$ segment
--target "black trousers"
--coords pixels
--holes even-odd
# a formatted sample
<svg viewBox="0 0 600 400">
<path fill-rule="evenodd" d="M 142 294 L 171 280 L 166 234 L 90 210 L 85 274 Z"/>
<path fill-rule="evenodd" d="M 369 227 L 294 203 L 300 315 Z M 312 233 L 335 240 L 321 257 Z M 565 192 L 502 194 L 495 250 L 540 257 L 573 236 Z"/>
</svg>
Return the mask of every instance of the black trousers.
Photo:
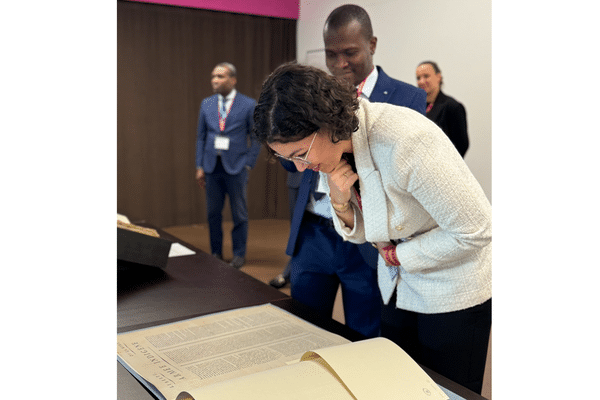
<svg viewBox="0 0 600 400">
<path fill-rule="evenodd" d="M 395 342 L 417 362 L 477 393 L 481 393 L 491 326 L 491 299 L 480 305 L 463 310 L 453 312 L 436 314 L 423 314 L 395 308 L 397 294 L 394 294 L 388 305 L 382 305 L 381 335 Z"/>
</svg>

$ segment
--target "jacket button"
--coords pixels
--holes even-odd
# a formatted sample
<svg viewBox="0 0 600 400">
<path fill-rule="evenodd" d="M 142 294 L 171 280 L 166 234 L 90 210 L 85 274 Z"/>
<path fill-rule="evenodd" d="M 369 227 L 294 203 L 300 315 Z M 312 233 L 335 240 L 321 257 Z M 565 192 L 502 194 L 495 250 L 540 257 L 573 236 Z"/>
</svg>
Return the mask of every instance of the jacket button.
<svg viewBox="0 0 600 400">
<path fill-rule="evenodd" d="M 399 225 L 394 228 L 398 231 L 401 231 L 403 228 L 403 226 L 401 225 Z"/>
</svg>

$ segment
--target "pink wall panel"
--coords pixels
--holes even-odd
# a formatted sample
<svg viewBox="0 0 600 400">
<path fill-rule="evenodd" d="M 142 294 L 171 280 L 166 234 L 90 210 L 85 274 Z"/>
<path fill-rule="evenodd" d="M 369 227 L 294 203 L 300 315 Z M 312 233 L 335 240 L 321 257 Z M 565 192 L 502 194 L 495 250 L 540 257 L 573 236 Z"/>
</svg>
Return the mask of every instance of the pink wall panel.
<svg viewBox="0 0 600 400">
<path fill-rule="evenodd" d="M 299 15 L 299 0 L 204 0 L 132 0 L 143 2 L 195 8 L 257 15 L 269 16 L 281 18 L 298 19 Z"/>
</svg>

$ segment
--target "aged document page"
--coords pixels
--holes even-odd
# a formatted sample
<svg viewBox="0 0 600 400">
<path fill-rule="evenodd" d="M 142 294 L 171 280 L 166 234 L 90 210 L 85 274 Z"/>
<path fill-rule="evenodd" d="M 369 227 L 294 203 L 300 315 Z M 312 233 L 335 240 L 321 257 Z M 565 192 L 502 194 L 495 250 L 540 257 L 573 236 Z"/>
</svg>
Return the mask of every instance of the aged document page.
<svg viewBox="0 0 600 400">
<path fill-rule="evenodd" d="M 375 338 L 306 352 L 299 363 L 289 365 L 227 381 L 181 394 L 176 400 L 225 400 L 234 399 L 281 400 L 355 400 L 359 399 L 412 400 L 420 399 L 447 400 L 448 397 L 435 383 L 406 353 L 390 340 L 383 338 Z"/>
<path fill-rule="evenodd" d="M 177 400 L 230 400 L 234 399 L 257 400 L 357 400 L 327 367 L 315 360 L 310 360 L 296 363 L 219 383 L 180 394 Z"/>
<path fill-rule="evenodd" d="M 299 361 L 306 351 L 348 343 L 347 339 L 317 327 L 272 305 L 268 304 L 219 313 L 137 331 L 117 335 L 117 350 L 119 362 L 158 397 L 173 400 L 182 392 L 243 376 L 275 368 Z"/>
<path fill-rule="evenodd" d="M 307 352 L 301 360 L 321 359 L 328 368 L 347 388 L 357 399 L 416 399 L 425 398 L 433 400 L 444 400 L 449 398 L 439 387 L 404 350 L 388 339 L 381 337 Z"/>
</svg>

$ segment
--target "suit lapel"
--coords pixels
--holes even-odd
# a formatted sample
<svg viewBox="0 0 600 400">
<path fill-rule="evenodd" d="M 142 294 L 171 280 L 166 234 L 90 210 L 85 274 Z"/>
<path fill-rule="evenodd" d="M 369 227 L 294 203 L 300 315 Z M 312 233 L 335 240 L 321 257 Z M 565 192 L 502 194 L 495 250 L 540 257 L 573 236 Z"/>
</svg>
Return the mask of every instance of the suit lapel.
<svg viewBox="0 0 600 400">
<path fill-rule="evenodd" d="M 395 90 L 395 87 L 391 84 L 390 79 L 379 66 L 378 69 L 378 78 L 375 86 L 369 100 L 372 102 L 388 102 Z"/>
<path fill-rule="evenodd" d="M 219 127 L 218 103 L 219 100 L 218 97 L 218 94 L 214 94 L 211 99 L 212 100 L 206 112 L 207 114 L 207 119 L 218 131 Z"/>
<path fill-rule="evenodd" d="M 430 119 L 435 121 L 438 116 L 443 108 L 444 104 L 447 100 L 447 97 L 440 91 L 429 113 L 427 113 L 427 117 Z"/>
</svg>

